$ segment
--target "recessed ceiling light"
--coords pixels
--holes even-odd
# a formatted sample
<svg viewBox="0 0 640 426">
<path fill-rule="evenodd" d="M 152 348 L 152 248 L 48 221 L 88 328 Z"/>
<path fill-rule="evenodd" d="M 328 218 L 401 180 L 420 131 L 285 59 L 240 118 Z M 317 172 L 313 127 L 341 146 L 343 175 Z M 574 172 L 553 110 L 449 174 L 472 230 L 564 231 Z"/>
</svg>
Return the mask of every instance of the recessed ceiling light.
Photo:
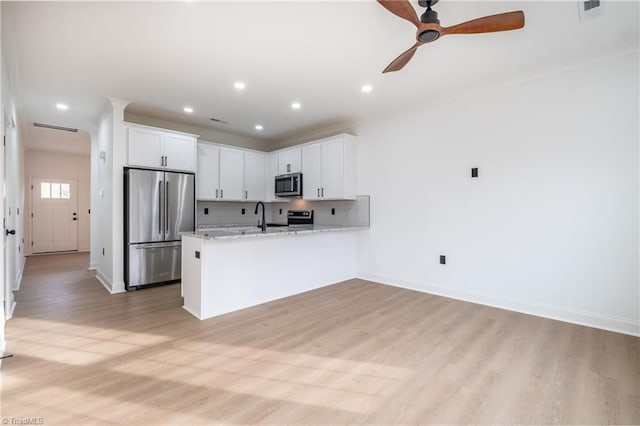
<svg viewBox="0 0 640 426">
<path fill-rule="evenodd" d="M 373 88 L 372 86 L 367 84 L 368 85 L 363 85 L 361 89 L 363 93 L 369 93 L 371 92 Z"/>
<path fill-rule="evenodd" d="M 56 107 L 57 109 L 62 110 L 68 110 L 69 107 L 66 104 L 58 103 L 57 102 Z"/>
<path fill-rule="evenodd" d="M 184 112 L 188 113 L 192 113 L 194 112 L 193 108 L 189 107 L 185 107 L 183 108 Z"/>
<path fill-rule="evenodd" d="M 256 125 L 255 126 L 255 130 L 259 131 L 263 130 L 263 126 L 259 124 L 258 124 Z"/>
<path fill-rule="evenodd" d="M 244 90 L 246 86 L 244 85 L 246 84 L 240 81 L 238 81 L 234 83 L 234 88 L 238 89 L 239 90 Z"/>
<path fill-rule="evenodd" d="M 296 109 L 296 110 L 301 108 L 301 104 L 298 102 L 294 102 L 290 104 L 292 109 Z"/>
</svg>

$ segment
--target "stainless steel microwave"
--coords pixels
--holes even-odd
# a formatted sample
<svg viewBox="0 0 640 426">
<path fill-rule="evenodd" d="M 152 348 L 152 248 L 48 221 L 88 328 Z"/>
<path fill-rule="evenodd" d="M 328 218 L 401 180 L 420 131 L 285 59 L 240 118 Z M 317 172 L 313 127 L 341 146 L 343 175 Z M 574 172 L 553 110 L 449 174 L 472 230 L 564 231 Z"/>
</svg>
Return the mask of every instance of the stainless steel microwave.
<svg viewBox="0 0 640 426">
<path fill-rule="evenodd" d="M 280 175 L 275 177 L 275 197 L 302 197 L 302 173 L 292 173 L 290 174 Z"/>
</svg>

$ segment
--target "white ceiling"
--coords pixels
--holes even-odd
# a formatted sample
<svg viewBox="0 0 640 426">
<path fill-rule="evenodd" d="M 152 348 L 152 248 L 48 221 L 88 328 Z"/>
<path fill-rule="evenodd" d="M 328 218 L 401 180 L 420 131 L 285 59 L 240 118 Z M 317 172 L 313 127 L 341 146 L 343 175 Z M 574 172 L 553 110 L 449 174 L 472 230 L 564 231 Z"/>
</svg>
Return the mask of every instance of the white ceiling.
<svg viewBox="0 0 640 426">
<path fill-rule="evenodd" d="M 491 14 L 523 9 L 526 22 L 524 30 L 480 35 L 449 36 L 420 48 L 414 58 L 402 71 L 382 75 L 385 66 L 415 42 L 414 28 L 373 1 L 145 2 L 1 2 L 3 52 L 25 123 L 35 121 L 89 130 L 96 123 L 109 95 L 132 101 L 128 111 L 274 141 L 316 128 L 382 116 L 424 104 L 435 103 L 448 96 L 509 81 L 622 50 L 638 48 L 638 3 L 606 1 L 602 18 L 580 24 L 577 1 L 537 2 L 468 2 L 442 0 L 435 6 L 444 27 Z M 232 87 L 235 80 L 245 81 L 247 88 L 241 94 Z M 373 85 L 373 92 L 365 96 L 359 89 L 365 83 Z M 69 105 L 69 111 L 57 111 L 54 105 L 60 101 Z M 302 109 L 294 112 L 290 107 L 292 100 L 302 102 Z M 230 122 L 226 126 L 210 122 L 211 116 Z M 185 105 L 196 110 L 190 117 L 181 111 Z M 261 133 L 253 129 L 257 122 L 265 126 Z"/>
</svg>

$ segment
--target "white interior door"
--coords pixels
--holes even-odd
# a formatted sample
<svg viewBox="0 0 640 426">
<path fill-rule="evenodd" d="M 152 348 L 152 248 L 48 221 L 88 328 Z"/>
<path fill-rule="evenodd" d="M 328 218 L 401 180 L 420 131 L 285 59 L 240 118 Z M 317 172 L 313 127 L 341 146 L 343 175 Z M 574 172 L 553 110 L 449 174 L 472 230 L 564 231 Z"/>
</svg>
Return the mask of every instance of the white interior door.
<svg viewBox="0 0 640 426">
<path fill-rule="evenodd" d="M 44 253 L 77 250 L 77 184 L 75 180 L 48 178 L 33 178 L 32 183 L 32 253 Z"/>
</svg>

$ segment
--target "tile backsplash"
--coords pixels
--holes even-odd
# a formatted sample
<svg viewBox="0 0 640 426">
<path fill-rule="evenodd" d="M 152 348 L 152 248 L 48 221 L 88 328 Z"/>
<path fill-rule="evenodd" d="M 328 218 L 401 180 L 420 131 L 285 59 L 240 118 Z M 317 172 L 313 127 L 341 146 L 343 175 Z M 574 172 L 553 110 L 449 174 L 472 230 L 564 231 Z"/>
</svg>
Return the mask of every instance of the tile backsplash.
<svg viewBox="0 0 640 426">
<path fill-rule="evenodd" d="M 267 222 L 280 223 L 287 223 L 287 210 L 314 210 L 314 224 L 326 225 L 369 226 L 370 204 L 370 197 L 366 195 L 356 196 L 356 200 L 318 201 L 310 201 L 299 199 L 292 199 L 288 202 L 265 203 L 265 216 Z M 223 202 L 197 201 L 197 227 L 201 228 L 206 226 L 230 224 L 257 224 L 261 214 L 254 215 L 255 203 L 249 202 Z M 205 214 L 205 209 L 208 209 L 208 214 Z M 245 214 L 242 214 L 242 209 L 245 209 Z"/>
</svg>

